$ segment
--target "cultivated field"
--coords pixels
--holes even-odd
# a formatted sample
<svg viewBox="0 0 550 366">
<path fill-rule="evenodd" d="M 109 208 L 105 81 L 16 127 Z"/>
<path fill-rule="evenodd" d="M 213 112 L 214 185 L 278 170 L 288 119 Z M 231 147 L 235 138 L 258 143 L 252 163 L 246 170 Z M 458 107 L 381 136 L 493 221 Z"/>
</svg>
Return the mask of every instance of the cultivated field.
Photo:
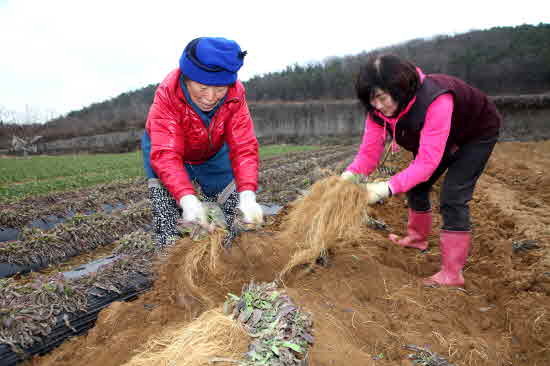
<svg viewBox="0 0 550 366">
<path fill-rule="evenodd" d="M 110 182 L 136 178 L 143 175 L 141 151 L 136 151 L 131 153 L 119 154 L 96 154 L 92 155 L 82 154 L 55 156 L 35 156 L 15 158 L 6 156 L 0 156 L 0 203 L 18 201 L 25 197 L 50 193 L 68 191 Z M 260 148 L 260 157 L 265 158 L 295 151 L 308 151 L 316 148 L 312 146 L 272 145 Z"/>
<path fill-rule="evenodd" d="M 311 340 L 305 334 L 294 343 L 273 343 L 273 354 L 286 350 L 301 360 L 307 350 L 309 365 L 413 365 L 411 358 L 421 365 L 550 365 L 550 179 L 546 173 L 550 160 L 550 141 L 535 143 L 499 142 L 471 203 L 474 232 L 473 250 L 465 271 L 466 289 L 423 288 L 418 280 L 437 271 L 440 257 L 437 243 L 440 221 L 436 214 L 429 250 L 423 253 L 393 245 L 386 239 L 389 232 L 403 234 L 407 214 L 406 201 L 398 196 L 361 213 L 352 207 L 361 207 L 361 193 L 353 191 L 337 199 L 344 209 L 348 207 L 354 225 L 332 228 L 330 220 L 322 220 L 324 233 L 313 246 L 303 232 L 328 202 L 314 199 L 338 184 L 329 176 L 340 173 L 352 159 L 358 146 L 331 146 L 274 156 L 262 155 L 259 201 L 285 206 L 278 215 L 268 217 L 266 226 L 259 231 L 242 233 L 229 253 L 215 247 L 212 240 L 195 242 L 186 236 L 160 258 L 154 250 L 148 233 L 150 216 L 144 179 L 129 175 L 115 182 L 38 196 L 25 192 L 28 198 L 1 203 L 0 228 L 20 230 L 21 240 L 0 243 L 0 268 L 6 275 L 34 267 L 38 272 L 18 274 L 0 281 L 0 364 L 12 364 L 24 357 L 22 351 L 41 354 L 57 344 L 63 344 L 45 356 L 25 361 L 32 365 L 119 365 L 158 364 L 191 365 L 236 365 L 254 340 L 238 324 L 251 324 L 252 313 L 235 320 L 222 314 L 229 293 L 246 298 L 240 291 L 253 280 L 257 283 L 277 281 L 277 285 L 303 313 L 311 315 Z M 382 177 L 406 165 L 411 157 L 402 152 L 387 159 Z M 108 263 L 98 268 L 89 266 L 80 272 L 70 271 L 101 258 Z M 64 341 L 67 336 L 82 333 L 91 328 L 87 334 Z M 178 337 L 194 333 L 181 344 Z M 45 172 L 40 179 L 56 179 Z M 28 177 L 15 178 L 22 184 Z M 439 197 L 433 194 L 435 208 Z M 280 365 L 299 365 L 290 361 Z"/>
</svg>

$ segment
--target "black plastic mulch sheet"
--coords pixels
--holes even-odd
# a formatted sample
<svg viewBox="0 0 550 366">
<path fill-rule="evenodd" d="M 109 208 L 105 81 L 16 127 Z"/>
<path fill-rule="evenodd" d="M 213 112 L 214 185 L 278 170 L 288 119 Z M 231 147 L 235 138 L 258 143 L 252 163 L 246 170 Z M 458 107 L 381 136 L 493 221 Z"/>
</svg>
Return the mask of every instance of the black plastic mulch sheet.
<svg viewBox="0 0 550 366">
<path fill-rule="evenodd" d="M 25 274 L 32 271 L 37 271 L 46 268 L 50 264 L 46 259 L 30 264 L 20 264 L 12 263 L 0 262 L 0 279 L 9 277 L 13 276 L 17 274 Z M 79 254 L 76 250 L 67 250 L 67 255 L 60 260 L 63 261 Z"/>
<path fill-rule="evenodd" d="M 101 205 L 100 209 L 96 210 L 88 210 L 78 211 L 68 210 L 64 216 L 53 215 L 49 215 L 33 219 L 23 226 L 29 228 L 36 228 L 44 230 L 49 230 L 60 224 L 65 222 L 73 217 L 78 213 L 86 215 L 94 214 L 99 212 L 103 212 L 109 214 L 116 210 L 121 210 L 130 206 L 122 203 L 106 204 L 107 203 Z M 16 240 L 20 239 L 21 227 L 0 227 L 0 243 L 5 241 Z"/>
<path fill-rule="evenodd" d="M 0 243 L 10 241 L 19 240 L 20 238 L 21 230 L 14 228 L 0 227 Z"/>
<path fill-rule="evenodd" d="M 9 277 L 13 276 L 17 274 L 25 274 L 32 271 L 37 271 L 46 267 L 47 267 L 47 263 L 39 262 L 41 263 L 36 263 L 31 265 L 27 265 L 8 263 L 0 263 L 0 279 Z"/>
<path fill-rule="evenodd" d="M 8 344 L 0 344 L 0 366 L 11 366 L 23 361 L 35 355 L 43 355 L 55 348 L 71 337 L 83 334 L 89 329 L 93 327 L 101 310 L 115 301 L 126 301 L 134 299 L 136 296 L 150 288 L 152 281 L 147 277 L 137 273 L 131 280 L 127 288 L 123 289 L 120 294 L 115 293 L 96 288 L 91 291 L 95 295 L 88 295 L 88 304 L 87 311 L 78 313 L 68 314 L 68 324 L 63 318 L 63 313 L 59 316 L 56 324 L 52 332 L 46 337 L 29 348 L 23 349 L 23 353 L 16 353 Z"/>
<path fill-rule="evenodd" d="M 25 227 L 30 228 L 37 228 L 43 230 L 51 230 L 57 225 L 65 222 L 77 214 L 75 213 L 77 212 L 69 210 L 64 217 L 62 216 L 51 215 L 38 218 L 35 219 L 26 224 Z M 0 243 L 15 240 L 21 240 L 21 228 L 17 227 L 0 227 Z M 80 212 L 85 215 L 90 215 L 99 212 L 104 212 L 109 214 L 116 210 L 120 210 L 129 207 L 129 205 L 118 203 L 113 204 L 102 204 L 100 210 L 87 210 Z"/>
</svg>

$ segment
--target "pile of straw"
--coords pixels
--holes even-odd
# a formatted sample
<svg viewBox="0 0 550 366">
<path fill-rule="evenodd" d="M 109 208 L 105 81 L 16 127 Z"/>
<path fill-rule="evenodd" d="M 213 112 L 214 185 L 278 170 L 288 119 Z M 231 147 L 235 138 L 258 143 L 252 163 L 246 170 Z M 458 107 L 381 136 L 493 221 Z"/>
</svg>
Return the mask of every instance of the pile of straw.
<svg viewBox="0 0 550 366">
<path fill-rule="evenodd" d="M 312 186 L 309 193 L 297 201 L 288 216 L 285 228 L 281 235 L 281 239 L 288 242 L 294 242 L 298 249 L 281 273 L 282 278 L 294 268 L 305 263 L 310 263 L 321 257 L 326 256 L 329 248 L 338 246 L 342 243 L 358 240 L 361 236 L 368 218 L 367 191 L 360 185 L 343 180 L 335 175 L 319 181 Z"/>
<path fill-rule="evenodd" d="M 246 351 L 249 342 L 249 338 L 243 328 L 229 317 L 223 314 L 220 309 L 207 311 L 195 320 L 185 326 L 174 327 L 166 331 L 163 336 L 152 340 L 145 345 L 142 351 L 131 359 L 125 366 L 157 365 L 186 366 L 200 366 L 214 364 L 220 366 L 235 365 Z"/>
</svg>

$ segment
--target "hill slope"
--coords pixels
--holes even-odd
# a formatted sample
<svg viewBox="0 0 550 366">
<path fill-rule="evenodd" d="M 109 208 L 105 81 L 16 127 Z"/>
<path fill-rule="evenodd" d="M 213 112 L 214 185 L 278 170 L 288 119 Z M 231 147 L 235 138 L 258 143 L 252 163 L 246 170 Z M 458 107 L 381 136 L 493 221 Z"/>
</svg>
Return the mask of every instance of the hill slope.
<svg viewBox="0 0 550 366">
<path fill-rule="evenodd" d="M 412 60 L 428 73 L 443 72 L 462 78 L 491 95 L 540 93 L 550 91 L 550 23 L 535 25 L 525 25 L 514 27 L 498 27 L 487 30 L 478 30 L 453 36 L 438 36 L 431 39 L 416 39 L 397 45 L 345 57 L 331 57 L 321 62 L 308 65 L 291 65 L 286 70 L 254 77 L 245 82 L 249 102 L 282 101 L 294 101 L 316 99 L 345 99 L 354 98 L 353 79 L 358 67 L 370 53 L 381 52 L 396 53 Z M 0 125 L 0 148 L 6 148 L 13 134 L 26 136 L 43 135 L 43 141 L 48 141 L 142 128 L 157 85 L 150 85 L 140 89 L 125 93 L 106 101 L 94 104 L 42 125 L 26 126 Z"/>
</svg>

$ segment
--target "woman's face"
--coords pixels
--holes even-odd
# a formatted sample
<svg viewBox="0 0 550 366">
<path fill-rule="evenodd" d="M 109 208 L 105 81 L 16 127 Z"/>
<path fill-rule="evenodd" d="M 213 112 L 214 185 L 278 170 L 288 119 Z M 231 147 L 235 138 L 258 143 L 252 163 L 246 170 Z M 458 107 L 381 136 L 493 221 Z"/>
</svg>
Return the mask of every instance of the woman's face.
<svg viewBox="0 0 550 366">
<path fill-rule="evenodd" d="M 228 86 L 214 86 L 202 84 L 198 82 L 191 80 L 185 80 L 186 85 L 189 92 L 190 97 L 195 104 L 204 112 L 208 112 L 212 110 L 226 94 L 228 90 Z"/>
<path fill-rule="evenodd" d="M 373 96 L 370 101 L 371 105 L 377 110 L 387 117 L 390 117 L 394 115 L 398 107 L 398 104 L 388 92 L 384 91 L 379 88 L 376 88 Z"/>
</svg>

